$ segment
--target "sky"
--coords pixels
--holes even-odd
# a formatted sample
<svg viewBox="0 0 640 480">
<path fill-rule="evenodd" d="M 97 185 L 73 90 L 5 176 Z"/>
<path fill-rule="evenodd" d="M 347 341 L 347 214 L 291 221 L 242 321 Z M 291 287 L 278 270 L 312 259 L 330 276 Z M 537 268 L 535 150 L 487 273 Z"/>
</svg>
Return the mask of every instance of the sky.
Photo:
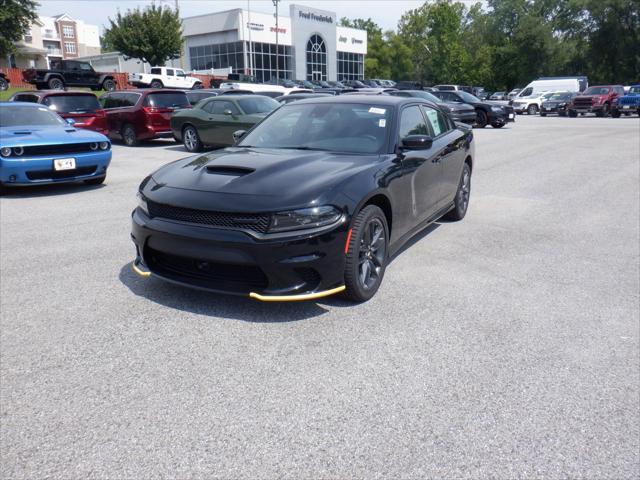
<svg viewBox="0 0 640 480">
<path fill-rule="evenodd" d="M 289 5 L 293 3 L 336 12 L 338 18 L 344 17 L 355 18 L 370 18 L 384 29 L 395 29 L 401 16 L 405 11 L 419 7 L 423 4 L 425 0 L 317 0 L 313 1 L 305 0 L 281 0 L 279 8 L 281 15 L 288 16 Z M 134 0 L 40 0 L 39 14 L 49 16 L 65 13 L 76 19 L 101 26 L 108 25 L 108 16 L 114 17 L 119 9 L 124 13 L 127 9 L 142 6 L 149 5 L 152 1 Z M 247 8 L 247 0 L 178 0 L 182 16 L 184 17 L 238 8 Z M 268 13 L 275 11 L 271 0 L 250 0 L 251 10 Z M 156 0 L 156 4 L 175 5 L 175 0 Z M 475 3 L 470 1 L 464 3 Z"/>
</svg>

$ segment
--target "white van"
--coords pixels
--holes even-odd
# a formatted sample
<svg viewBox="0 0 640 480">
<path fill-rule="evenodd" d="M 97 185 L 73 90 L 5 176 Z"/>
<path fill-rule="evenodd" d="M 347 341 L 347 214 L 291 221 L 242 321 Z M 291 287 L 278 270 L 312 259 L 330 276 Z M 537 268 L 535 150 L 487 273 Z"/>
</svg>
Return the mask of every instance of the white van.
<svg viewBox="0 0 640 480">
<path fill-rule="evenodd" d="M 514 97 L 512 105 L 516 113 L 522 113 L 526 112 L 530 115 L 534 115 L 538 113 L 543 99 L 543 95 L 550 92 L 566 91 L 569 92 L 580 92 L 584 90 L 588 87 L 588 82 L 587 77 L 582 76 L 578 77 L 541 77 L 527 85 L 518 95 Z"/>
</svg>

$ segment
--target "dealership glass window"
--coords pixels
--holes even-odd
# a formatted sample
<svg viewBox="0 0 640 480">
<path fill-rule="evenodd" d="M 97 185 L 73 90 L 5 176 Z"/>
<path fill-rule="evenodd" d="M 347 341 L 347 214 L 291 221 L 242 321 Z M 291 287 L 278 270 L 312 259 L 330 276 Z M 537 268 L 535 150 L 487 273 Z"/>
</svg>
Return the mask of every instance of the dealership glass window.
<svg viewBox="0 0 640 480">
<path fill-rule="evenodd" d="M 326 46 L 321 36 L 316 34 L 311 37 L 307 43 L 306 52 L 307 80 L 327 80 L 327 59 Z"/>
<path fill-rule="evenodd" d="M 190 47 L 189 52 L 192 70 L 204 70 L 226 68 L 231 67 L 235 73 L 237 71 L 244 72 L 243 47 L 243 42 L 230 42 L 232 43 L 201 46 L 195 47 Z"/>
<path fill-rule="evenodd" d="M 283 79 L 292 79 L 292 68 L 291 47 L 284 45 L 278 45 L 278 54 L 276 54 L 276 45 L 272 44 L 255 42 L 246 42 L 248 59 L 247 71 L 249 71 L 252 60 L 254 66 L 252 74 L 261 82 L 268 82 L 276 79 L 276 72 Z M 276 66 L 276 61 L 278 61 L 278 72 Z"/>
<path fill-rule="evenodd" d="M 360 80 L 364 79 L 364 55 L 362 54 L 343 52 L 337 52 L 338 61 L 337 62 L 338 80 Z"/>
</svg>

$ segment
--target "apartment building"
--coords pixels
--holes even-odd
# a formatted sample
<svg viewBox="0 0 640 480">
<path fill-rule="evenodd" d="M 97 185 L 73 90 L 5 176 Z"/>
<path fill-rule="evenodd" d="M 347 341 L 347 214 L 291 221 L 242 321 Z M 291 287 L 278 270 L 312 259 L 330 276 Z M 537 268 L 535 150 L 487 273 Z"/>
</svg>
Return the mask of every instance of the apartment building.
<svg viewBox="0 0 640 480">
<path fill-rule="evenodd" d="M 57 60 L 73 58 L 90 55 L 96 55 L 101 53 L 98 26 L 87 24 L 81 20 L 76 20 L 66 13 L 52 17 L 42 16 L 33 24 L 25 34 L 22 40 L 16 43 L 16 52 L 5 58 L 0 58 L 0 67 L 27 68 L 50 68 L 52 62 Z"/>
</svg>

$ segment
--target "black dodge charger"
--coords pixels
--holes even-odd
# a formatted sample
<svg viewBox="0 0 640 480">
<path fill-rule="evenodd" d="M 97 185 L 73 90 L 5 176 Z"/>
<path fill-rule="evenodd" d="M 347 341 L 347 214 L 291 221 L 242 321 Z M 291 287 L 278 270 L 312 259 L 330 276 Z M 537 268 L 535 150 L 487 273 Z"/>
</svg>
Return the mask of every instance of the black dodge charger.
<svg viewBox="0 0 640 480">
<path fill-rule="evenodd" d="M 471 174 L 474 162 L 473 131 L 454 122 L 435 104 L 422 99 L 385 96 L 345 96 L 302 100 L 279 108 L 246 133 L 236 132 L 239 142 L 233 147 L 190 157 L 168 164 L 144 179 L 138 190 L 138 206 L 132 214 L 132 237 L 138 252 L 132 268 L 143 277 L 152 275 L 174 283 L 217 292 L 245 295 L 264 301 L 309 300 L 341 292 L 354 301 L 365 301 L 373 296 L 381 284 L 388 260 L 413 235 L 442 216 L 455 221 L 464 218 L 469 202 Z"/>
</svg>

